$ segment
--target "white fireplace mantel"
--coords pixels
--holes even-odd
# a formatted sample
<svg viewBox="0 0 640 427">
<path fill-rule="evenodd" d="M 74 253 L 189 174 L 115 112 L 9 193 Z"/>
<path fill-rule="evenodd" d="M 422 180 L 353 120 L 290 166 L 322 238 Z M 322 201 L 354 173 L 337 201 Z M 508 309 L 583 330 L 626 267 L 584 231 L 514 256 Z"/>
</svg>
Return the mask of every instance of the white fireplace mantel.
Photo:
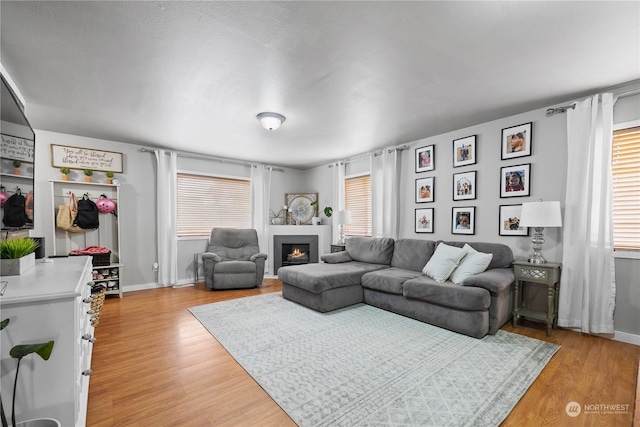
<svg viewBox="0 0 640 427">
<path fill-rule="evenodd" d="M 270 275 L 274 275 L 274 268 L 273 259 L 274 261 L 273 246 L 274 242 L 273 235 L 318 235 L 318 252 L 319 256 L 330 253 L 331 237 L 331 225 L 269 225 L 268 252 L 268 271 Z"/>
</svg>

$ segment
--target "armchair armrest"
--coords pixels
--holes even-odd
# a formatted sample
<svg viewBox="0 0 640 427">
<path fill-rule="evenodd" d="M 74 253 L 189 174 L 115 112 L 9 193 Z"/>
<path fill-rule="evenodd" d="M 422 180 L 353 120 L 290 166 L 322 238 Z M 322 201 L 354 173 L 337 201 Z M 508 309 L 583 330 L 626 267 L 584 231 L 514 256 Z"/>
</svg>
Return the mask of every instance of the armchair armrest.
<svg viewBox="0 0 640 427">
<path fill-rule="evenodd" d="M 483 288 L 488 290 L 493 294 L 498 294 L 507 289 L 514 283 L 515 276 L 512 268 L 495 268 L 478 274 L 467 277 L 462 283 L 463 286 L 470 286 Z"/>
<path fill-rule="evenodd" d="M 211 260 L 214 262 L 219 262 L 222 260 L 220 256 L 217 254 L 209 252 L 206 252 L 202 254 L 203 263 L 205 259 L 206 260 Z"/>
<path fill-rule="evenodd" d="M 267 254 L 263 253 L 258 253 L 251 255 L 250 260 L 250 261 L 255 262 L 259 258 L 261 258 L 265 260 L 267 259 Z"/>
<path fill-rule="evenodd" d="M 321 256 L 321 260 L 325 262 L 326 263 L 330 263 L 332 264 L 348 262 L 353 260 L 346 251 L 341 251 L 343 252 L 338 252 L 327 254 Z"/>
</svg>

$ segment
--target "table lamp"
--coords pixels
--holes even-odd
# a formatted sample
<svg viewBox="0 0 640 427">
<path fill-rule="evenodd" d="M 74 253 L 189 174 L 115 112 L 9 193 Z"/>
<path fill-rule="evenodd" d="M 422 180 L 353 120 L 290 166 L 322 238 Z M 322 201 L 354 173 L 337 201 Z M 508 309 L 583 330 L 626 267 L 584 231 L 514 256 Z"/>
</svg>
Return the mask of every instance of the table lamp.
<svg viewBox="0 0 640 427">
<path fill-rule="evenodd" d="M 340 210 L 334 213 L 334 220 L 339 226 L 339 240 L 336 245 L 345 246 L 344 228 L 344 224 L 351 224 L 351 211 Z"/>
<path fill-rule="evenodd" d="M 529 259 L 528 262 L 535 264 L 543 264 L 547 262 L 542 255 L 541 250 L 544 242 L 543 231 L 545 227 L 561 227 L 562 223 L 560 201 L 539 201 L 537 202 L 531 202 L 523 203 L 522 208 L 520 222 L 520 226 L 534 228 L 534 234 L 532 240 L 534 252 Z"/>
</svg>

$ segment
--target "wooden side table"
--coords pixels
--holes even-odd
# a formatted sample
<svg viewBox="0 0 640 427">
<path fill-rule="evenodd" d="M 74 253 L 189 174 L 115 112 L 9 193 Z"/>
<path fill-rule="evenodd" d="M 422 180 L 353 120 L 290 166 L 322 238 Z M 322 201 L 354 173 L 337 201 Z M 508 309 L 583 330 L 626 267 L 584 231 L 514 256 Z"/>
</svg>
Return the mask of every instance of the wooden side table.
<svg viewBox="0 0 640 427">
<path fill-rule="evenodd" d="M 332 245 L 334 244 L 330 245 L 330 252 L 333 253 L 338 252 L 345 251 L 346 247 L 343 245 Z"/>
<path fill-rule="evenodd" d="M 558 306 L 561 264 L 557 263 L 533 264 L 526 261 L 515 261 L 514 266 L 515 278 L 514 295 L 513 326 L 516 327 L 518 318 L 523 317 L 527 317 L 547 322 L 547 336 L 551 336 L 551 329 L 557 327 Z M 547 308 L 546 312 L 535 310 L 527 307 L 525 302 L 522 296 L 524 284 L 528 282 L 546 284 L 548 288 L 547 299 Z"/>
</svg>

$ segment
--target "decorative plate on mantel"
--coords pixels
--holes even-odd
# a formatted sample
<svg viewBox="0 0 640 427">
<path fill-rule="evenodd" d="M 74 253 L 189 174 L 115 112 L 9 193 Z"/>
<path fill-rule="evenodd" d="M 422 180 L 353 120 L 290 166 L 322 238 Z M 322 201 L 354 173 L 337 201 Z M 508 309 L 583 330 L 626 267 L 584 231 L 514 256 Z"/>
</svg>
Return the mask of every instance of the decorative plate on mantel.
<svg viewBox="0 0 640 427">
<path fill-rule="evenodd" d="M 318 200 L 318 193 L 287 193 L 285 196 L 285 203 L 290 210 L 291 222 L 295 224 L 298 220 L 302 224 L 311 224 L 312 217 L 317 216 L 317 205 L 311 205 L 311 203 Z"/>
</svg>

